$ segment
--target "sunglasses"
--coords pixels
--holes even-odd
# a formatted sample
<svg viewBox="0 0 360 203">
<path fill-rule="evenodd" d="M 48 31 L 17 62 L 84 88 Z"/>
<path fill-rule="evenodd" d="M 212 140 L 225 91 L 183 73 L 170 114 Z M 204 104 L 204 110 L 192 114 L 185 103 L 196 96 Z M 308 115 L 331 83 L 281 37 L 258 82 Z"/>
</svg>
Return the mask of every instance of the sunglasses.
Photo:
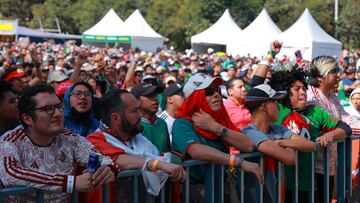
<svg viewBox="0 0 360 203">
<path fill-rule="evenodd" d="M 215 94 L 216 92 L 220 94 L 221 96 L 220 92 L 221 94 L 221 90 L 220 87 L 217 87 L 213 88 L 206 88 L 205 91 L 205 95 L 207 96 L 211 96 Z"/>
<path fill-rule="evenodd" d="M 330 69 L 329 74 L 337 74 L 335 75 L 339 74 L 340 70 L 341 72 L 340 68 L 335 68 L 331 70 Z"/>
</svg>

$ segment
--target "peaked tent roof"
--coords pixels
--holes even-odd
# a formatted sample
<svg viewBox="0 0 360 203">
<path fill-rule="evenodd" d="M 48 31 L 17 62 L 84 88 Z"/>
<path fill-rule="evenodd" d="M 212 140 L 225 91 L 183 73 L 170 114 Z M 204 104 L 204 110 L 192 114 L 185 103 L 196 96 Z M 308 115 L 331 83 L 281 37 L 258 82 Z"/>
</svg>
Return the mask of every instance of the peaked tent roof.
<svg viewBox="0 0 360 203">
<path fill-rule="evenodd" d="M 289 28 L 281 34 L 281 38 L 284 42 L 289 42 L 294 41 L 292 42 L 300 45 L 303 44 L 310 45 L 313 41 L 318 42 L 328 43 L 341 44 L 341 42 L 340 42 L 331 36 L 322 29 L 312 16 L 307 8 L 305 10 L 296 22 Z"/>
<path fill-rule="evenodd" d="M 280 35 L 280 40 L 283 41 L 283 47 L 281 52 L 285 53 L 286 49 L 291 49 L 292 52 L 296 48 L 302 51 L 304 55 L 305 50 L 312 48 L 312 52 L 305 53 L 305 59 L 310 60 L 315 57 L 321 55 L 327 55 L 332 56 L 336 55 L 339 56 L 341 49 L 341 42 L 340 42 L 331 36 L 322 29 L 312 16 L 307 8 L 305 10 L 296 22 L 289 28 Z M 316 49 L 314 54 L 314 46 Z M 294 54 L 294 52 L 287 54 Z M 334 51 L 330 51 L 331 48 Z"/>
<path fill-rule="evenodd" d="M 156 38 L 163 37 L 154 30 L 151 27 L 146 21 L 138 9 L 136 9 L 126 20 L 124 23 L 124 25 L 126 28 L 124 32 L 127 33 L 125 34 L 131 36 L 146 37 L 154 37 Z"/>
<path fill-rule="evenodd" d="M 231 16 L 228 9 L 226 9 L 222 16 L 217 20 L 217 22 L 210 27 L 204 31 L 198 34 L 191 37 L 191 43 L 198 43 L 219 44 L 223 44 L 225 45 L 230 44 L 233 39 L 239 36 L 241 29 L 236 23 Z"/>
<path fill-rule="evenodd" d="M 261 55 L 265 54 L 268 49 L 270 43 L 275 40 L 279 38 L 281 31 L 278 27 L 272 20 L 265 8 L 264 8 L 251 24 L 249 25 L 241 32 L 240 37 L 236 38 L 236 41 L 232 45 L 235 47 L 231 47 L 229 51 L 232 52 L 236 52 L 244 54 L 250 53 L 252 55 Z M 238 50 L 242 49 L 243 51 Z"/>
<path fill-rule="evenodd" d="M 117 36 L 122 35 L 124 29 L 123 28 L 123 22 L 119 16 L 117 15 L 113 9 L 110 9 L 104 17 L 96 24 L 94 26 L 87 30 L 82 34 L 87 35 L 92 35 L 111 36 Z"/>
</svg>

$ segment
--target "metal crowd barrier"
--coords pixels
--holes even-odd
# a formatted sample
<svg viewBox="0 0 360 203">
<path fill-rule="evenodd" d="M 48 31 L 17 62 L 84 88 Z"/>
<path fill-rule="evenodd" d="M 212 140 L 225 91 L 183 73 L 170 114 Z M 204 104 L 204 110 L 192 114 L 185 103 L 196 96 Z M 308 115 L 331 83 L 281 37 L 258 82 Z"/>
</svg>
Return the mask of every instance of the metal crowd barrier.
<svg viewBox="0 0 360 203">
<path fill-rule="evenodd" d="M 186 179 L 182 185 L 182 198 L 183 202 L 188 203 L 190 199 L 190 193 L 189 189 L 190 183 L 189 173 L 192 166 L 205 165 L 205 203 L 224 202 L 224 166 L 203 161 L 193 160 L 188 161 L 184 161 L 183 165 L 187 173 Z M 331 144 L 337 144 L 337 203 L 354 202 L 360 203 L 360 183 L 358 184 L 357 193 L 358 197 L 353 196 L 352 191 L 352 176 L 351 172 L 352 150 L 352 140 L 360 139 L 360 136 L 353 136 L 345 140 L 335 141 Z M 0 190 L 0 203 L 5 202 L 5 198 L 10 195 L 14 195 L 31 192 L 36 192 L 36 203 L 40 203 L 44 202 L 44 191 L 26 187 L 17 187 L 15 188 L 6 188 Z M 133 203 L 138 203 L 138 193 L 139 177 L 141 174 L 141 170 L 130 170 L 119 173 L 119 178 L 131 177 L 131 195 Z M 324 148 L 324 189 L 323 193 L 324 197 L 324 202 L 329 202 L 329 148 Z M 313 151 L 311 154 L 311 161 L 309 170 L 311 171 L 310 181 L 311 183 L 309 190 L 309 202 L 314 203 L 314 197 L 315 183 L 314 163 L 315 159 Z M 244 203 L 244 171 L 240 170 L 237 179 L 237 189 L 240 202 Z M 277 177 L 279 178 L 277 186 L 277 193 L 276 197 L 277 203 L 281 203 L 281 184 L 283 175 L 283 168 L 281 163 L 277 161 Z M 298 203 L 298 161 L 296 157 L 294 180 L 292 200 L 293 203 Z M 243 153 L 238 156 L 245 158 L 258 157 L 260 166 L 263 170 L 263 155 L 258 152 L 251 153 Z M 109 202 L 109 185 L 103 186 L 102 202 Z M 259 184 L 257 202 L 263 203 L 263 186 Z M 160 195 L 161 203 L 166 202 L 165 197 L 165 186 L 161 191 Z M 74 192 L 71 196 L 71 202 L 78 203 L 78 194 Z M 317 147 L 320 147 L 318 142 Z"/>
</svg>

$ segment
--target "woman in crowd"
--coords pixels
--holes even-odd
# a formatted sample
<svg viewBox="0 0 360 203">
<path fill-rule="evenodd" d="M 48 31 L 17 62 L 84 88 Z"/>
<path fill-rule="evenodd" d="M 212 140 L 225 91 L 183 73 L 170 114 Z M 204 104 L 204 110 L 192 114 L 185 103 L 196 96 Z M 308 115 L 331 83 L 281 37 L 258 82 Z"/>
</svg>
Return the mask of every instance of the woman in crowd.
<svg viewBox="0 0 360 203">
<path fill-rule="evenodd" d="M 71 86 L 66 92 L 64 98 L 65 109 L 64 112 L 64 126 L 83 136 L 86 136 L 91 133 L 95 131 L 99 126 L 99 121 L 93 117 L 93 103 L 94 105 L 93 89 L 88 83 L 82 82 L 78 82 Z"/>
<path fill-rule="evenodd" d="M 310 65 L 309 83 L 309 87 L 307 91 L 307 97 L 308 105 L 314 105 L 319 107 L 323 109 L 328 113 L 333 116 L 337 119 L 344 121 L 349 124 L 353 128 L 359 128 L 359 122 L 350 117 L 348 113 L 344 109 L 340 103 L 339 99 L 335 93 L 338 87 L 340 79 L 340 69 L 338 66 L 336 59 L 328 56 L 320 56 L 314 59 L 313 59 Z M 337 154 L 336 145 L 330 145 L 330 196 L 333 190 L 334 184 L 334 177 L 336 169 L 336 160 Z M 318 184 L 323 183 L 323 175 L 324 171 L 323 164 L 323 149 L 320 149 L 317 160 L 315 166 L 316 179 Z M 323 202 L 323 198 L 322 195 L 319 195 L 320 202 Z M 318 191 L 322 191 L 321 189 Z"/>
</svg>

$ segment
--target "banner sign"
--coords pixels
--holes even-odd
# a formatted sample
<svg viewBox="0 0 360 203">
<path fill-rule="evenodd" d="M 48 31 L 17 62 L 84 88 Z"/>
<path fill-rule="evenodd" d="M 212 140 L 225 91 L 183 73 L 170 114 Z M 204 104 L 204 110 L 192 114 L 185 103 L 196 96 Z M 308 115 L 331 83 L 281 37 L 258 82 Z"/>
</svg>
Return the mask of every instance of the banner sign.
<svg viewBox="0 0 360 203">
<path fill-rule="evenodd" d="M 17 20 L 0 20 L 0 35 L 15 35 L 16 33 L 16 28 L 18 23 Z"/>
<path fill-rule="evenodd" d="M 83 36 L 83 40 L 98 42 L 115 42 L 126 43 L 130 43 L 132 40 L 131 36 L 109 36 L 91 35 L 81 35 Z"/>
</svg>

